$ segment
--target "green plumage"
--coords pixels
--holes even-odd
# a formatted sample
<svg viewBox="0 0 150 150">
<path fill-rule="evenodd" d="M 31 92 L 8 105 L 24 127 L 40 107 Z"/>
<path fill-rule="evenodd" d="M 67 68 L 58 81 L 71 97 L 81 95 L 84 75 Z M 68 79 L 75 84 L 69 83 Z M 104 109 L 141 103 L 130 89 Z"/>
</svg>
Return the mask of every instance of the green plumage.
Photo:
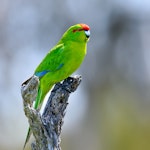
<svg viewBox="0 0 150 150">
<path fill-rule="evenodd" d="M 36 69 L 34 73 L 34 75 L 38 76 L 40 81 L 37 98 L 36 99 L 34 108 L 39 110 L 41 106 L 46 95 L 55 83 L 59 82 L 63 80 L 69 76 L 75 71 L 78 69 L 82 62 L 86 54 L 86 46 L 90 35 L 89 28 L 87 25 L 83 24 L 79 24 L 72 26 L 65 32 L 60 40 L 48 53 Z M 31 133 L 30 129 L 29 128 L 24 147 L 28 141 Z"/>
</svg>

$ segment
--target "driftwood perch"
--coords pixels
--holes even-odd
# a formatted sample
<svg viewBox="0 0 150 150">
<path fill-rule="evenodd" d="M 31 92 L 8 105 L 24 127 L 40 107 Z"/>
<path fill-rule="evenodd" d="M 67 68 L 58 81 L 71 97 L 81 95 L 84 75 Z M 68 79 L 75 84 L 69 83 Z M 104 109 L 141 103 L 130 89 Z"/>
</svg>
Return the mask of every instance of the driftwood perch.
<svg viewBox="0 0 150 150">
<path fill-rule="evenodd" d="M 22 84 L 21 90 L 22 98 L 23 96 L 24 111 L 26 116 L 27 116 L 30 126 L 32 132 L 35 139 L 35 141 L 31 144 L 32 150 L 61 150 L 60 144 L 61 138 L 60 140 L 61 131 L 65 114 L 67 105 L 68 105 L 68 100 L 70 93 L 75 91 L 79 85 L 81 81 L 81 76 L 78 75 L 73 77 L 69 77 L 66 79 L 61 83 L 57 83 L 54 87 L 49 98 L 42 114 L 40 114 L 39 110 L 35 110 L 33 107 L 33 104 L 35 100 L 37 93 L 38 89 L 39 81 L 38 77 L 34 76 L 33 76 Z"/>
</svg>

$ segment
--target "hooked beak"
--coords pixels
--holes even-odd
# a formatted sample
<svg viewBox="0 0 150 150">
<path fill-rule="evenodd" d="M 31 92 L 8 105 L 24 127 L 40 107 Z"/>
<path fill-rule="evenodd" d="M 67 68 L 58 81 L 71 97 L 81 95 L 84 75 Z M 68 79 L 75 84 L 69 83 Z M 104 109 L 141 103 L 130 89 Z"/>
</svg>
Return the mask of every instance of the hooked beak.
<svg viewBox="0 0 150 150">
<path fill-rule="evenodd" d="M 90 31 L 89 30 L 85 30 L 85 34 L 88 39 L 90 36 Z"/>
</svg>

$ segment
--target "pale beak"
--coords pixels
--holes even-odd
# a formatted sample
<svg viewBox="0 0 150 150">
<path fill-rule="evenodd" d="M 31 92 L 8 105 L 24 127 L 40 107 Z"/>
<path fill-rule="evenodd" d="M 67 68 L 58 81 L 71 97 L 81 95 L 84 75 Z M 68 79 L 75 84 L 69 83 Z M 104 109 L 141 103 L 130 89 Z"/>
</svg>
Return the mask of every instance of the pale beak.
<svg viewBox="0 0 150 150">
<path fill-rule="evenodd" d="M 90 36 L 90 31 L 89 30 L 85 30 L 85 34 L 88 39 Z"/>
</svg>

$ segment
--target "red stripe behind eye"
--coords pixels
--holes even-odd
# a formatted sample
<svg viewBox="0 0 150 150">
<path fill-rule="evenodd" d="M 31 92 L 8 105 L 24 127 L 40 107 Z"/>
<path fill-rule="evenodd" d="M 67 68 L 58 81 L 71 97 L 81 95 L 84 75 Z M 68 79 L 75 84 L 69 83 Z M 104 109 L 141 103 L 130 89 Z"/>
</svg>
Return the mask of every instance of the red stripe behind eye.
<svg viewBox="0 0 150 150">
<path fill-rule="evenodd" d="M 74 29 L 73 32 L 81 31 L 85 29 Z"/>
</svg>

